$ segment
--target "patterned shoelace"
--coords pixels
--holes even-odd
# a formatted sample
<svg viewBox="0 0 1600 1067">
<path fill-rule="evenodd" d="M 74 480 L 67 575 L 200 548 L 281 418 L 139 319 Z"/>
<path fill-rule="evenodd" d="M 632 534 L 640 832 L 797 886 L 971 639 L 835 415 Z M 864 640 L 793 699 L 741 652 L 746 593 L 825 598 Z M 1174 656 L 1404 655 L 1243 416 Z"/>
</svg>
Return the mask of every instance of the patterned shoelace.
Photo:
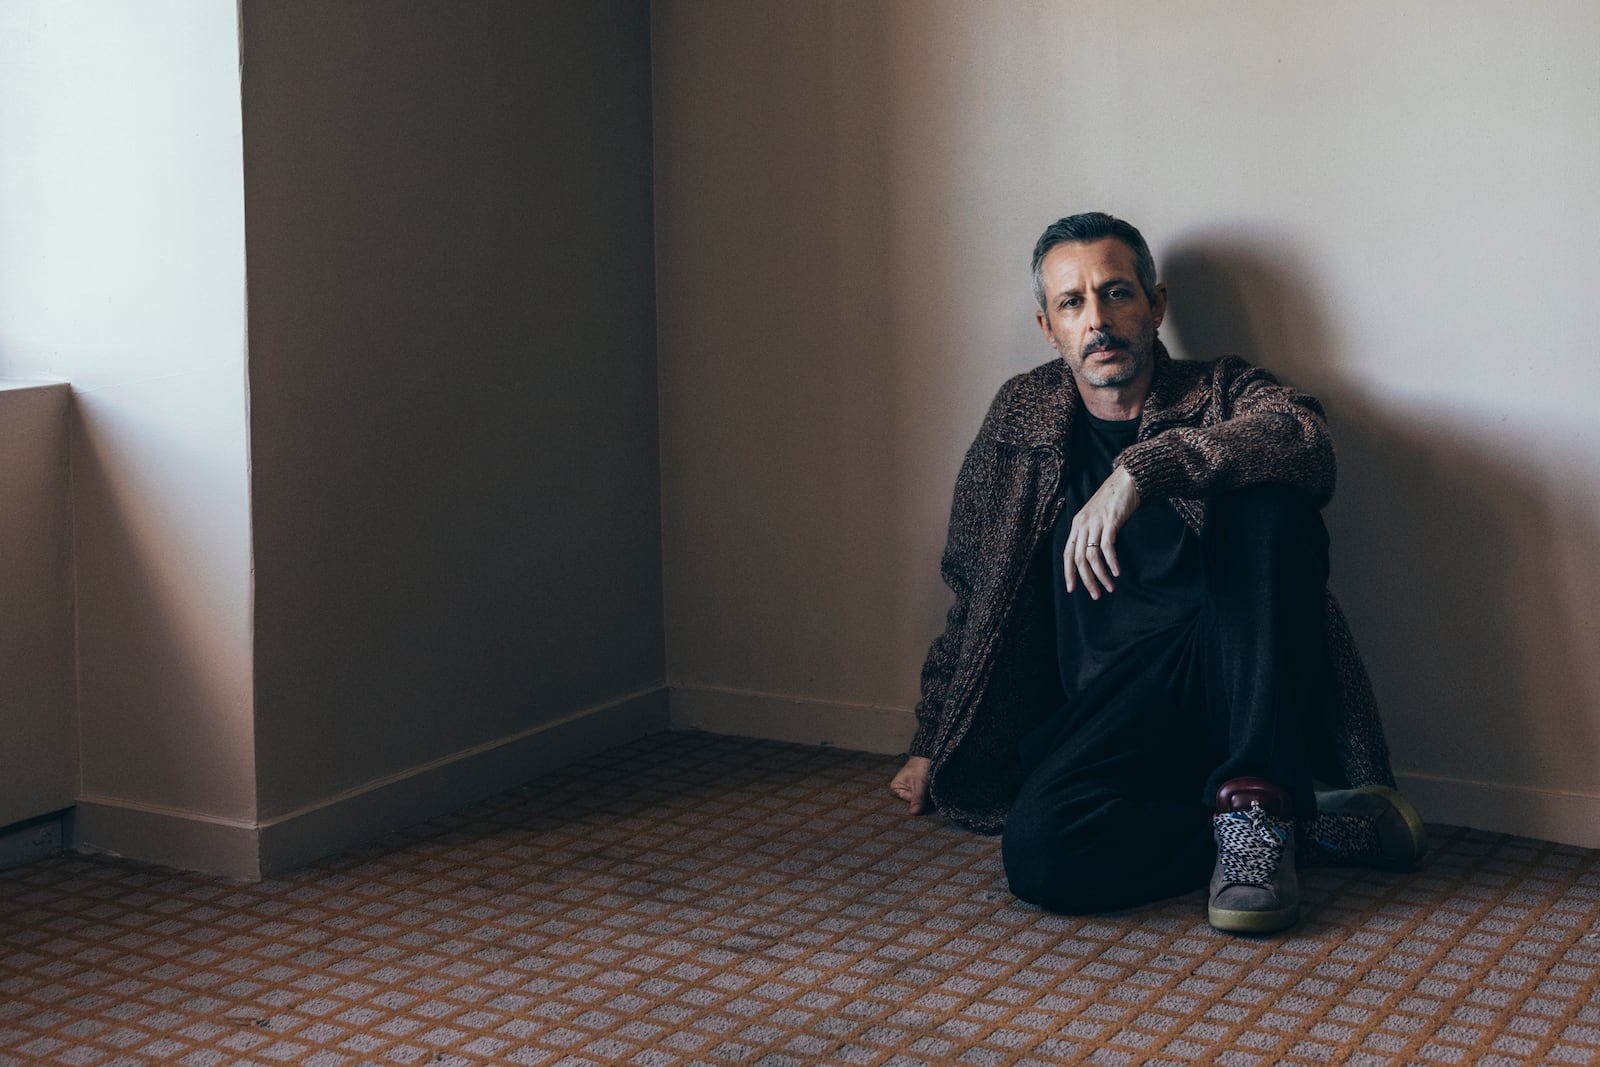
<svg viewBox="0 0 1600 1067">
<path fill-rule="evenodd" d="M 1265 812 L 1255 800 L 1248 811 L 1228 813 L 1215 820 L 1223 878 L 1227 883 L 1266 886 L 1275 880 L 1289 840 L 1288 822 Z"/>
</svg>

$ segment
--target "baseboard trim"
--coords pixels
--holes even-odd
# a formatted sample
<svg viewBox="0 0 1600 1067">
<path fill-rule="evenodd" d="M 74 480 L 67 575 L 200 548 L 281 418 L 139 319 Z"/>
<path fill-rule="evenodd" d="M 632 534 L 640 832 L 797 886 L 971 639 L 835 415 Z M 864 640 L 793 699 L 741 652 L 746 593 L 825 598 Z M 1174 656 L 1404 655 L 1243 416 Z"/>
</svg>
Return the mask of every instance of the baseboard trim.
<svg viewBox="0 0 1600 1067">
<path fill-rule="evenodd" d="M 145 862 L 251 881 L 282 872 L 514 787 L 547 772 L 609 748 L 669 728 L 667 689 L 661 685 L 366 783 L 287 813 L 255 821 L 230 819 L 110 797 L 82 797 L 70 814 L 72 847 L 81 851 L 106 853 Z"/>
<path fill-rule="evenodd" d="M 652 688 L 362 785 L 294 811 L 255 822 L 223 818 L 103 796 L 81 797 L 68 817 L 71 847 L 248 881 L 284 871 L 487 797 L 606 749 L 670 727 L 884 754 L 904 753 L 916 723 L 910 708 L 819 700 L 765 692 L 696 685 Z M 1428 820 L 1591 848 L 1600 848 L 1600 796 L 1409 772 L 1398 774 L 1400 785 Z"/>
<path fill-rule="evenodd" d="M 261 820 L 260 869 L 263 876 L 285 871 L 522 784 L 539 775 L 623 743 L 669 728 L 667 689 L 661 686 L 490 742 L 363 785 L 295 811 Z"/>
<path fill-rule="evenodd" d="M 896 754 L 905 752 L 916 726 L 912 709 L 820 700 L 747 690 L 674 684 L 671 688 L 670 707 L 671 723 L 674 729 L 696 729 L 711 733 L 828 746 L 873 753 Z"/>
<path fill-rule="evenodd" d="M 259 828 L 252 821 L 224 818 L 116 798 L 89 796 L 79 799 L 69 815 L 71 846 L 76 851 L 102 853 L 180 869 L 201 871 L 247 881 L 260 879 Z"/>
<path fill-rule="evenodd" d="M 908 708 L 829 701 L 764 692 L 711 686 L 673 684 L 670 695 L 670 721 L 673 729 L 696 729 L 711 733 L 836 747 L 883 754 L 904 753 L 915 728 L 914 712 Z M 1600 848 L 1600 796 L 1540 789 L 1420 773 L 1399 773 L 1399 784 L 1429 822 L 1464 826 L 1590 848 Z"/>
<path fill-rule="evenodd" d="M 1600 848 L 1600 796 L 1534 788 L 1411 772 L 1397 774 L 1398 783 L 1427 821 L 1475 828 L 1588 848 Z"/>
<path fill-rule="evenodd" d="M 0 827 L 0 871 L 27 865 L 59 854 L 64 851 L 67 834 L 65 828 L 69 812 L 63 810 Z"/>
</svg>

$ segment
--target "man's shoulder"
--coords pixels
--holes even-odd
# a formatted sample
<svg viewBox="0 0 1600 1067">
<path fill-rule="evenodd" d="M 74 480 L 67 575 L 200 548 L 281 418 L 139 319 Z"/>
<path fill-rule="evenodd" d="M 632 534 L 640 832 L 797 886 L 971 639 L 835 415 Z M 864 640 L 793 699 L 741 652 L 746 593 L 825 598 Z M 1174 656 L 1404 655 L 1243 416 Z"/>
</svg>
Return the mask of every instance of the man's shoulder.
<svg viewBox="0 0 1600 1067">
<path fill-rule="evenodd" d="M 1236 355 L 1226 355 L 1207 360 L 1175 359 L 1163 353 L 1158 358 L 1155 379 L 1152 384 L 1152 404 L 1164 412 L 1197 411 L 1217 402 L 1225 404 L 1241 390 L 1248 390 L 1263 384 L 1277 384 L 1271 374 Z"/>
<path fill-rule="evenodd" d="M 1165 376 L 1177 381 L 1191 383 L 1227 381 L 1258 369 L 1238 355 L 1227 355 L 1206 359 L 1174 358 L 1164 353 L 1158 361 L 1158 376 Z"/>
<path fill-rule="evenodd" d="M 1057 399 L 1062 390 L 1069 387 L 1071 374 L 1063 360 L 1056 357 L 1026 371 L 1013 375 L 1002 384 L 996 394 L 995 403 L 1019 406 Z"/>
<path fill-rule="evenodd" d="M 980 437 L 1006 443 L 1033 444 L 1054 440 L 1063 419 L 1076 402 L 1076 391 L 1065 363 L 1058 357 L 1011 377 L 998 388 L 980 431 Z"/>
<path fill-rule="evenodd" d="M 1058 442 L 1064 437 L 1079 400 L 1070 370 L 1062 359 L 1055 358 L 1007 379 L 996 392 L 979 434 L 980 440 L 1033 448 Z M 1163 348 L 1158 348 L 1156 376 L 1151 388 L 1164 408 L 1183 408 L 1207 404 L 1217 393 L 1227 395 L 1249 381 L 1275 382 L 1269 373 L 1232 354 L 1206 360 L 1173 359 Z"/>
</svg>

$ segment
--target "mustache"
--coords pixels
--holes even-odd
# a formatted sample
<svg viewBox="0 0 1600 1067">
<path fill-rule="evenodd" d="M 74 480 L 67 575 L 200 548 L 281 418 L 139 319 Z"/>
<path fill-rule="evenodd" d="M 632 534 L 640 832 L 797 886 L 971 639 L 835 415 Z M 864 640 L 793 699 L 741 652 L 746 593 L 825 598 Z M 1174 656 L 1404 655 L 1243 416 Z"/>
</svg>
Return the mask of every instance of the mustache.
<svg viewBox="0 0 1600 1067">
<path fill-rule="evenodd" d="M 1131 341 L 1106 332 L 1095 332 L 1086 339 L 1081 353 L 1085 356 L 1096 350 L 1110 350 L 1127 349 L 1131 347 Z"/>
</svg>

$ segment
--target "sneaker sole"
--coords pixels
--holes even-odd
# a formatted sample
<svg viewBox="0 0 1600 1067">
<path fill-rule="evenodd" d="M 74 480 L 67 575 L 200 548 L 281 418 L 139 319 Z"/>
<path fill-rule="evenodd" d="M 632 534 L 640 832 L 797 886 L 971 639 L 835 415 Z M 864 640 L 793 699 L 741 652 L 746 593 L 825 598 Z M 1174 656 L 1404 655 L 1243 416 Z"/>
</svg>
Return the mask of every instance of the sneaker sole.
<svg viewBox="0 0 1600 1067">
<path fill-rule="evenodd" d="M 1358 788 L 1355 792 L 1379 796 L 1391 804 L 1404 820 L 1411 839 L 1411 854 L 1406 858 L 1397 857 L 1384 865 L 1398 869 L 1407 868 L 1422 858 L 1428 850 L 1426 828 L 1420 813 L 1398 790 L 1384 786 L 1373 785 Z"/>
<path fill-rule="evenodd" d="M 1208 922 L 1217 930 L 1228 933 L 1263 934 L 1278 932 L 1293 926 L 1300 920 L 1300 909 L 1298 904 L 1274 910 L 1239 910 L 1219 908 L 1208 904 Z"/>
</svg>

